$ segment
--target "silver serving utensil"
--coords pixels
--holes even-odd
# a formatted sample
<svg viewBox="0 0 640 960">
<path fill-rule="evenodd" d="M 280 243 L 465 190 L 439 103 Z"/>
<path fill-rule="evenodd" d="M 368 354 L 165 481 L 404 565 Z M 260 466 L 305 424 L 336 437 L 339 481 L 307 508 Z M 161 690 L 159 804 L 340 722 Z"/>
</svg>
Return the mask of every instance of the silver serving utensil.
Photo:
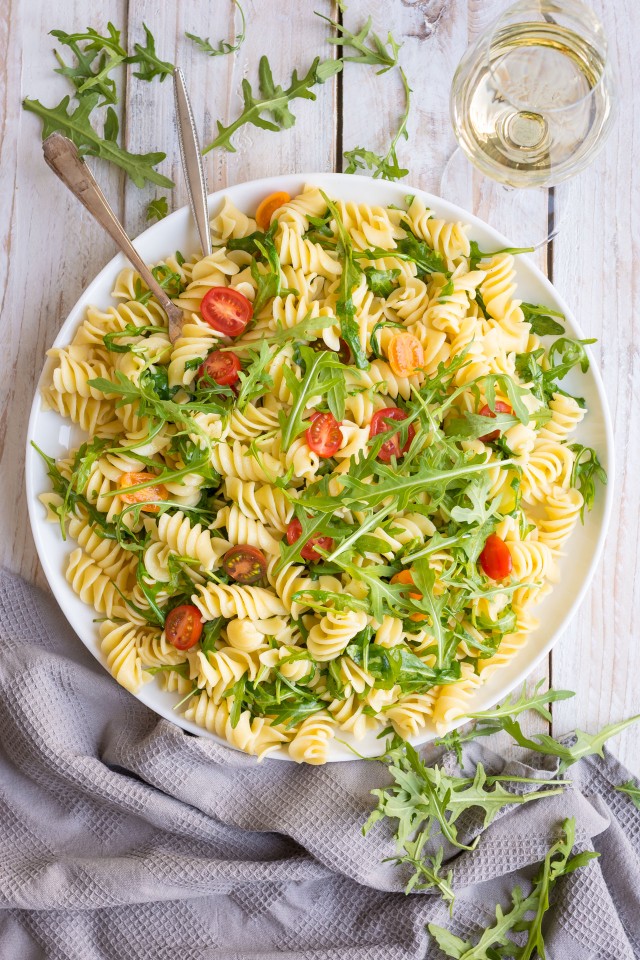
<svg viewBox="0 0 640 960">
<path fill-rule="evenodd" d="M 156 280 L 144 261 L 137 252 L 83 159 L 79 155 L 77 148 L 71 140 L 56 132 L 47 137 L 43 144 L 43 152 L 46 163 L 108 233 L 138 272 L 153 295 L 165 311 L 168 317 L 169 337 L 172 343 L 180 336 L 183 322 L 183 311 L 173 304 L 167 294 Z"/>
<path fill-rule="evenodd" d="M 173 74 L 175 102 L 180 149 L 190 205 L 198 232 L 204 257 L 209 256 L 212 252 L 207 203 L 207 187 L 202 158 L 190 102 L 187 92 L 184 76 L 181 70 L 176 67 Z"/>
</svg>

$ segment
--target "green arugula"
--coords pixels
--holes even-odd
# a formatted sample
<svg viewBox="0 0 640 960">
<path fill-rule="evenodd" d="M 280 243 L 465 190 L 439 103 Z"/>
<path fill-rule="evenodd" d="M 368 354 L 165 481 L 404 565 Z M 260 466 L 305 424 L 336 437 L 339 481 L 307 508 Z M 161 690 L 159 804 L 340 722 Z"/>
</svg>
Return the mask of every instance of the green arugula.
<svg viewBox="0 0 640 960">
<path fill-rule="evenodd" d="M 88 27 L 85 32 L 70 34 L 62 30 L 53 30 L 49 33 L 70 49 L 78 63 L 74 66 L 66 63 L 58 53 L 53 51 L 60 66 L 54 71 L 68 78 L 75 88 L 79 98 L 89 91 L 97 92 L 103 99 L 100 105 L 117 103 L 117 93 L 115 81 L 108 75 L 114 68 L 126 61 L 127 53 L 120 43 L 120 33 L 110 21 L 107 25 L 107 35 L 103 36 L 93 28 Z"/>
<path fill-rule="evenodd" d="M 238 410 L 242 411 L 248 403 L 268 393 L 273 384 L 273 379 L 267 371 L 267 366 L 273 358 L 273 354 L 269 349 L 266 343 L 262 341 L 259 352 L 250 349 L 249 354 L 250 361 L 248 368 L 239 372 L 240 387 L 237 396 L 236 405 Z"/>
<path fill-rule="evenodd" d="M 405 94 L 405 107 L 398 128 L 391 141 L 389 148 L 384 156 L 379 155 L 367 148 L 357 147 L 343 153 L 348 164 L 343 173 L 352 174 L 365 170 L 370 170 L 374 179 L 381 178 L 391 181 L 396 181 L 407 176 L 409 172 L 408 168 L 402 168 L 399 164 L 397 153 L 397 146 L 401 139 L 408 140 L 408 134 L 407 125 L 410 111 L 411 99 L 411 91 L 404 71 L 401 66 L 399 70 Z"/>
<path fill-rule="evenodd" d="M 292 127 L 296 120 L 289 108 L 290 101 L 301 98 L 315 101 L 316 96 L 311 88 L 319 83 L 323 83 L 341 69 L 341 62 L 332 60 L 321 63 L 319 57 L 315 58 L 310 68 L 304 76 L 298 77 L 297 70 L 293 71 L 290 85 L 285 89 L 274 83 L 268 58 L 262 55 L 258 67 L 260 96 L 256 98 L 250 83 L 245 77 L 242 81 L 243 108 L 238 118 L 226 126 L 217 120 L 217 135 L 213 141 L 202 150 L 204 154 L 215 148 L 222 147 L 231 152 L 236 152 L 230 138 L 245 124 L 251 124 L 259 128 L 275 132 Z M 264 113 L 271 115 L 272 119 L 265 118 Z"/>
<path fill-rule="evenodd" d="M 573 444 L 568 447 L 575 455 L 570 481 L 571 486 L 578 488 L 584 500 L 581 510 L 581 519 L 584 523 L 584 514 L 585 508 L 591 510 L 595 501 L 596 487 L 595 482 L 599 481 L 602 485 L 607 485 L 607 475 L 599 460 L 596 451 L 592 448 L 579 444 Z"/>
<path fill-rule="evenodd" d="M 552 335 L 556 336 L 565 334 L 565 328 L 555 318 L 565 319 L 564 314 L 545 306 L 522 302 L 521 307 L 525 321 L 531 324 L 531 333 L 540 336 Z"/>
<path fill-rule="evenodd" d="M 148 203 L 146 211 L 146 221 L 156 220 L 160 220 L 166 217 L 169 213 L 168 206 L 168 201 L 166 197 L 156 197 Z"/>
<path fill-rule="evenodd" d="M 46 139 L 51 133 L 58 131 L 70 138 L 77 146 L 81 154 L 100 157 L 122 168 L 137 186 L 142 187 L 147 181 L 163 187 L 173 187 L 173 181 L 158 172 L 154 167 L 165 159 L 166 154 L 159 152 L 152 152 L 145 154 L 133 154 L 120 147 L 114 140 L 102 138 L 89 122 L 89 115 L 97 104 L 100 94 L 96 92 L 91 92 L 82 97 L 77 106 L 69 112 L 70 96 L 65 96 L 55 107 L 45 107 L 39 100 L 23 99 L 23 108 L 34 113 L 42 119 L 42 140 Z"/>
<path fill-rule="evenodd" d="M 413 747 L 396 735 L 388 742 L 384 755 L 377 758 L 387 764 L 392 780 L 391 786 L 371 791 L 379 802 L 363 828 L 364 835 L 379 821 L 386 818 L 397 821 L 395 837 L 400 849 L 423 832 L 430 838 L 437 827 L 443 838 L 459 849 L 472 850 L 478 844 L 479 836 L 469 845 L 464 844 L 458 836 L 456 821 L 468 809 L 477 808 L 483 811 L 485 828 L 505 806 L 523 804 L 562 793 L 565 782 L 540 780 L 505 776 L 487 776 L 482 765 L 478 764 L 473 778 L 448 775 L 440 765 L 427 766 Z M 514 794 L 503 786 L 514 782 L 536 784 L 538 788 L 524 794 Z"/>
<path fill-rule="evenodd" d="M 496 922 L 485 930 L 476 944 L 463 940 L 444 928 L 432 923 L 427 926 L 443 954 L 456 960 L 496 960 L 500 957 L 513 957 L 519 960 L 531 960 L 535 952 L 543 959 L 546 955 L 541 925 L 549 908 L 551 894 L 558 880 L 585 865 L 600 854 L 590 851 L 583 851 L 570 859 L 575 840 L 575 820 L 571 818 L 564 821 L 562 828 L 564 834 L 549 850 L 538 873 L 534 879 L 531 892 L 524 898 L 520 887 L 514 887 L 511 893 L 511 905 L 506 914 L 499 903 L 496 907 Z M 509 933 L 524 931 L 528 932 L 527 941 L 524 947 L 519 946 L 509 937 Z M 532 913 L 533 917 L 527 920 L 527 915 Z"/>
<path fill-rule="evenodd" d="M 246 37 L 246 24 L 244 12 L 239 0 L 232 0 L 240 13 L 241 23 L 241 29 L 236 35 L 233 43 L 223 40 L 219 41 L 218 45 L 215 47 L 211 44 L 208 38 L 204 39 L 192 33 L 186 32 L 185 36 L 199 46 L 202 51 L 209 56 L 214 57 L 227 55 L 238 51 L 244 42 Z"/>
<path fill-rule="evenodd" d="M 336 313 L 340 322 L 342 337 L 350 348 L 357 369 L 366 369 L 369 365 L 366 355 L 360 342 L 358 325 L 355 319 L 355 305 L 353 299 L 353 291 L 359 282 L 362 275 L 362 270 L 356 262 L 350 235 L 343 224 L 342 219 L 337 208 L 324 192 L 320 191 L 335 221 L 338 233 L 338 241 L 337 252 L 342 264 Z"/>
<path fill-rule="evenodd" d="M 398 268 L 386 270 L 380 270 L 373 267 L 368 267 L 364 271 L 369 289 L 377 296 L 386 299 L 397 286 L 397 279 L 401 272 Z M 400 324 L 397 326 L 404 326 Z"/>
<path fill-rule="evenodd" d="M 356 35 L 340 23 L 316 12 L 317 16 L 331 25 L 337 31 L 337 36 L 327 38 L 327 42 L 340 47 L 344 50 L 353 50 L 356 55 L 341 57 L 346 62 L 353 62 L 358 64 L 379 66 L 378 75 L 382 74 L 398 64 L 398 53 L 401 47 L 389 32 L 386 43 L 375 33 L 371 32 L 372 20 L 370 16 L 364 25 Z"/>
<path fill-rule="evenodd" d="M 127 63 L 139 66 L 138 72 L 134 72 L 135 77 L 148 82 L 152 81 L 155 77 L 159 77 L 162 83 L 167 76 L 172 75 L 175 69 L 174 64 L 160 59 L 157 55 L 155 47 L 155 40 L 147 25 L 143 23 L 143 27 L 145 34 L 145 45 L 138 42 L 134 44 L 134 54 L 127 58 Z"/>
<path fill-rule="evenodd" d="M 640 810 L 640 787 L 631 779 L 622 784 L 615 787 L 616 790 L 625 793 L 632 801 L 636 808 Z"/>
<path fill-rule="evenodd" d="M 558 386 L 557 381 L 562 380 L 574 367 L 579 366 L 584 374 L 589 368 L 589 359 L 584 347 L 597 341 L 593 339 L 576 340 L 562 336 L 552 344 L 547 351 L 542 347 L 528 353 L 517 354 L 515 360 L 516 373 L 524 383 L 531 384 L 531 391 L 541 402 L 548 403 L 555 392 L 564 393 Z M 584 407 L 584 401 L 579 398 L 575 398 L 580 405 Z M 544 367 L 541 362 L 546 359 Z"/>
<path fill-rule="evenodd" d="M 503 248 L 490 252 L 485 252 L 481 251 L 477 242 L 472 240 L 470 243 L 469 270 L 473 271 L 477 269 L 479 260 L 490 259 L 499 254 L 508 254 L 515 255 L 524 253 L 533 252 L 534 247 L 522 248 L 509 247 Z"/>
<path fill-rule="evenodd" d="M 289 366 L 283 366 L 283 373 L 288 387 L 292 395 L 292 403 L 290 412 L 280 411 L 279 415 L 282 432 L 282 451 L 288 450 L 294 440 L 308 425 L 306 409 L 309 399 L 317 395 L 324 395 L 335 385 L 344 379 L 344 365 L 340 363 L 336 355 L 330 352 L 316 352 L 305 346 L 299 346 L 299 352 L 305 368 L 305 377 L 299 381 Z"/>
<path fill-rule="evenodd" d="M 355 258 L 371 261 L 393 258 L 415 263 L 417 268 L 418 275 L 421 279 L 433 273 L 441 273 L 448 275 L 446 263 L 440 254 L 436 252 L 424 241 L 420 240 L 409 231 L 407 236 L 398 240 L 395 248 L 391 251 L 378 248 L 369 249 L 355 254 Z"/>
</svg>

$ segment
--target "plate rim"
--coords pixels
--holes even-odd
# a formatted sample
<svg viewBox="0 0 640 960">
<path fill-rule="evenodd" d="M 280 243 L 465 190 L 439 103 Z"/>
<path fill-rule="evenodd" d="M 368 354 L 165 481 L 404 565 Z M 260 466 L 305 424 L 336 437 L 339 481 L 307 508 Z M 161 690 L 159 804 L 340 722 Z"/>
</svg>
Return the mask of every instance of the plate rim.
<svg viewBox="0 0 640 960">
<path fill-rule="evenodd" d="M 598 451 L 607 472 L 607 485 L 598 491 L 603 500 L 600 526 L 587 573 L 573 601 L 548 639 L 512 679 L 503 684 L 498 694 L 489 694 L 489 702 L 481 707 L 487 709 L 507 696 L 527 678 L 560 640 L 585 599 L 601 559 L 612 515 L 615 481 L 615 451 L 612 419 L 602 374 L 591 349 L 586 346 L 591 374 L 600 405 L 604 427 L 604 451 Z M 508 238 L 485 221 L 461 207 L 411 184 L 376 180 L 366 176 L 328 172 L 282 174 L 240 182 L 209 193 L 207 199 L 208 211 L 227 195 L 243 188 L 272 190 L 297 180 L 303 189 L 305 184 L 318 185 L 330 190 L 332 183 L 349 184 L 357 183 L 375 192 L 381 189 L 404 196 L 415 194 L 440 216 L 448 220 L 459 220 L 483 231 L 489 231 L 498 243 L 505 247 L 512 246 Z M 45 352 L 45 360 L 36 386 L 28 420 L 26 437 L 25 480 L 29 521 L 39 560 L 50 590 L 76 636 L 110 676 L 96 633 L 91 644 L 76 630 L 64 596 L 56 587 L 68 588 L 71 597 L 75 597 L 62 572 L 56 570 L 42 543 L 40 529 L 47 521 L 35 513 L 42 505 L 34 488 L 34 464 L 38 455 L 31 444 L 35 424 L 41 411 L 41 389 L 51 363 Z M 64 319 L 50 348 L 67 345 L 69 335 L 67 329 L 78 325 L 81 314 L 91 302 L 92 292 L 130 263 L 119 251 L 101 269 L 82 292 Z M 585 340 L 584 331 L 566 300 L 527 254 L 518 254 L 518 262 L 525 262 L 527 269 L 565 316 L 578 337 Z M 186 203 L 161 220 L 147 227 L 132 240 L 134 246 L 153 240 L 155 234 L 163 234 L 172 222 L 186 221 L 183 232 L 190 232 L 194 242 L 193 249 L 200 249 L 189 207 Z M 144 686 L 137 694 L 131 694 L 155 713 L 185 731 L 235 749 L 232 744 L 161 705 L 147 703 Z M 330 744 L 328 762 L 356 761 L 358 757 L 347 746 L 342 750 L 334 740 Z M 432 742 L 438 735 L 426 729 L 408 740 L 416 746 Z M 265 759 L 292 762 L 291 757 L 281 751 L 268 755 Z M 463 718 L 451 725 L 452 730 L 466 722 Z M 488 687 L 486 683 L 478 687 L 477 696 Z"/>
</svg>

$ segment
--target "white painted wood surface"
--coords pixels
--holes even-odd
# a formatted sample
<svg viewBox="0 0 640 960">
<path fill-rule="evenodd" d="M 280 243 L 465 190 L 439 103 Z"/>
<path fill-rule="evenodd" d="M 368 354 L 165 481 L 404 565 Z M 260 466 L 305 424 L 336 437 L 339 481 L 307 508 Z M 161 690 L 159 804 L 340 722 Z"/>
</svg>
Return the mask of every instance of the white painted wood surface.
<svg viewBox="0 0 640 960">
<path fill-rule="evenodd" d="M 156 38 L 159 57 L 181 64 L 186 74 L 199 130 L 205 141 L 213 138 L 216 118 L 227 122 L 237 114 L 241 78 L 255 80 L 259 55 L 269 54 L 276 82 L 287 86 L 293 66 L 305 71 L 315 55 L 336 55 L 326 42 L 326 25 L 313 15 L 313 7 L 335 16 L 333 2 L 300 3 L 296 0 L 246 0 L 247 40 L 238 55 L 209 59 L 184 37 L 185 30 L 215 39 L 234 35 L 231 0 L 194 0 L 180 4 L 159 4 L 153 0 L 104 0 L 100 5 L 71 0 L 7 0 L 0 11 L 0 229 L 5 259 L 0 281 L 4 342 L 1 360 L 0 466 L 4 504 L 0 520 L 0 563 L 43 585 L 28 523 L 23 485 L 23 447 L 33 388 L 47 348 L 76 298 L 114 252 L 110 242 L 48 172 L 41 158 L 38 119 L 21 111 L 20 100 L 27 95 L 53 105 L 68 91 L 65 79 L 55 76 L 50 29 L 79 30 L 89 24 L 103 31 L 109 19 L 122 28 L 132 47 L 146 21 Z M 592 0 L 605 25 L 619 81 L 619 119 L 604 153 L 570 186 L 559 191 L 558 201 L 566 211 L 560 236 L 535 257 L 572 306 L 587 334 L 600 338 L 597 350 L 613 413 L 617 445 L 616 509 L 604 556 L 586 602 L 547 662 L 537 674 L 578 694 L 554 709 L 553 731 L 558 735 L 578 725 L 589 731 L 640 710 L 640 632 L 636 623 L 640 600 L 640 350 L 640 307 L 636 265 L 640 260 L 640 200 L 635 146 L 640 134 L 636 94 L 640 86 L 640 7 L 635 0 Z M 448 96 L 454 70 L 467 45 L 507 3 L 502 0 L 390 0 L 383 4 L 350 0 L 344 20 L 356 29 L 370 13 L 381 36 L 391 30 L 403 44 L 401 58 L 414 93 L 408 140 L 400 145 L 399 158 L 411 170 L 407 182 L 437 193 L 444 165 L 456 146 L 449 119 Z M 236 136 L 237 153 L 218 151 L 206 158 L 210 188 L 285 171 L 341 169 L 340 152 L 357 144 L 381 150 L 396 127 L 402 108 L 402 89 L 394 71 L 379 78 L 372 69 L 348 64 L 341 78 L 318 88 L 317 102 L 295 101 L 296 126 L 279 135 L 247 127 Z M 119 108 L 126 147 L 134 151 L 166 150 L 163 171 L 178 183 L 174 190 L 138 189 L 100 162 L 93 162 L 101 184 L 132 236 L 143 229 L 146 204 L 153 195 L 168 195 L 171 209 L 186 202 L 174 125 L 171 83 L 145 84 L 126 76 Z M 640 774 L 640 736 L 633 729 L 616 741 L 613 751 Z M 475 212 L 492 222 L 492 210 L 477 191 L 472 195 Z M 542 199 L 535 223 L 545 223 L 547 208 Z"/>
</svg>

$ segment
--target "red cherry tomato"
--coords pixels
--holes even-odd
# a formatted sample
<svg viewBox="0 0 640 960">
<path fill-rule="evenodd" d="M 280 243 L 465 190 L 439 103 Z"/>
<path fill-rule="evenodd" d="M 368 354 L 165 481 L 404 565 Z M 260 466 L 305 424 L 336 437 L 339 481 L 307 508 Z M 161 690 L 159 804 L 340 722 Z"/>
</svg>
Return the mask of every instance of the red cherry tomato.
<svg viewBox="0 0 640 960">
<path fill-rule="evenodd" d="M 179 650 L 187 650 L 194 646 L 200 639 L 203 629 L 203 622 L 199 609 L 193 605 L 183 604 L 176 607 L 168 614 L 165 624 L 165 634 L 168 641 Z"/>
<path fill-rule="evenodd" d="M 479 558 L 479 561 L 483 571 L 488 577 L 494 580 L 500 580 L 504 579 L 511 573 L 513 566 L 512 558 L 507 544 L 499 537 L 495 534 L 491 534 L 487 539 Z"/>
<path fill-rule="evenodd" d="M 484 405 L 479 412 L 481 416 L 486 417 L 495 418 L 497 413 L 510 414 L 514 413 L 511 406 L 500 401 L 496 401 L 495 406 L 495 412 L 491 410 L 488 405 Z M 496 440 L 500 435 L 500 430 L 496 430 L 478 438 L 485 443 Z"/>
<path fill-rule="evenodd" d="M 220 385 L 231 385 L 238 381 L 238 374 L 241 369 L 241 361 L 235 353 L 216 350 L 208 355 L 197 371 L 197 378 L 207 377 L 214 381 Z"/>
<path fill-rule="evenodd" d="M 301 551 L 301 557 L 310 562 L 315 562 L 320 561 L 324 558 L 313 548 L 317 546 L 328 552 L 332 551 L 334 544 L 334 539 L 328 536 L 311 537 L 305 544 Z M 299 539 L 302 533 L 302 528 L 300 520 L 295 516 L 288 525 L 286 533 L 286 538 L 289 545 L 293 544 Z"/>
<path fill-rule="evenodd" d="M 393 429 L 386 421 L 390 419 L 401 421 L 407 418 L 407 414 L 398 408 L 383 408 L 372 415 L 370 426 L 370 438 Z M 383 443 L 378 453 L 378 459 L 389 463 L 394 455 L 397 459 L 407 451 L 415 435 L 415 430 L 411 424 L 408 429 L 407 441 L 401 449 L 400 444 L 400 438 L 397 432 Z"/>
<path fill-rule="evenodd" d="M 225 335 L 235 337 L 243 333 L 253 313 L 252 303 L 241 293 L 233 288 L 227 287 L 212 287 L 202 299 L 200 307 L 203 319 L 212 327 Z"/>
<path fill-rule="evenodd" d="M 340 449 L 343 439 L 339 423 L 331 413 L 323 413 L 317 412 L 312 415 L 311 424 L 306 432 L 306 438 L 309 448 L 319 456 L 323 458 L 330 458 Z"/>
<path fill-rule="evenodd" d="M 259 549 L 247 544 L 234 546 L 226 552 L 222 559 L 222 566 L 226 573 L 237 582 L 244 584 L 251 584 L 260 580 L 265 576 L 267 568 L 267 559 Z"/>
</svg>

